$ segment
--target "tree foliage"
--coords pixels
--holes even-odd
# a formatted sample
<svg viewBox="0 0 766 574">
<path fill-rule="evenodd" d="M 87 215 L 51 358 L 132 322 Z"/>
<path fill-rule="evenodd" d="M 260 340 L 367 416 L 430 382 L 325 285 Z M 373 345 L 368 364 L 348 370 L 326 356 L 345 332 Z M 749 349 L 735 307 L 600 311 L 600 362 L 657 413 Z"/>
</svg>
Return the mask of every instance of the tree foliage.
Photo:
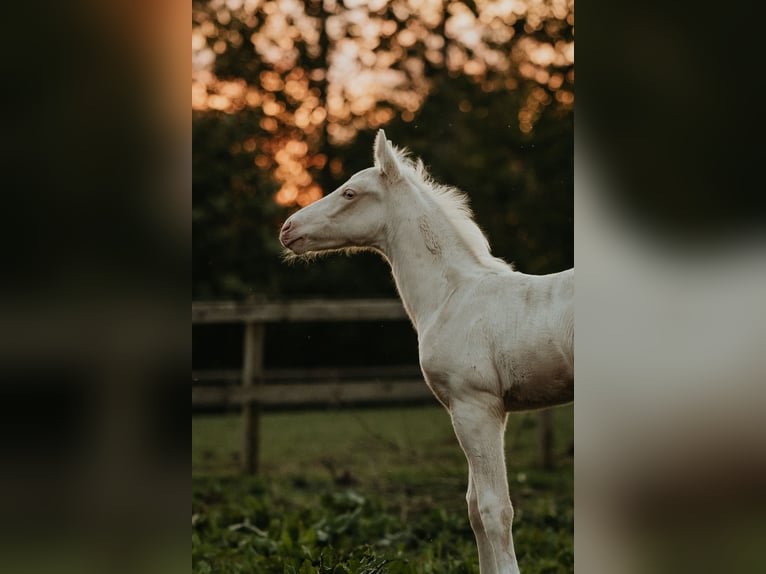
<svg viewBox="0 0 766 574">
<path fill-rule="evenodd" d="M 257 291 L 274 296 L 318 295 L 337 296 L 394 295 L 387 268 L 375 257 L 333 257 L 317 267 L 290 267 L 281 263 L 277 232 L 288 212 L 333 190 L 357 170 L 370 166 L 372 139 L 377 128 L 384 126 L 390 138 L 422 158 L 438 182 L 457 186 L 469 194 L 478 222 L 489 236 L 494 253 L 530 273 L 552 272 L 572 265 L 574 33 L 573 4 L 568 0 L 541 3 L 432 0 L 359 1 L 355 0 L 212 0 L 193 3 L 193 166 L 194 298 L 240 298 Z"/>
</svg>

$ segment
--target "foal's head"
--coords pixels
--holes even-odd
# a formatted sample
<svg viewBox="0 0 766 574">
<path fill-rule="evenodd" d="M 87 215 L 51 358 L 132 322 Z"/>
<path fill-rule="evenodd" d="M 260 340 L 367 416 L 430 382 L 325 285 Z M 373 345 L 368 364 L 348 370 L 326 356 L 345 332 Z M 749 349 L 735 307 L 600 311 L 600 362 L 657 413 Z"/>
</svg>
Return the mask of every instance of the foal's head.
<svg viewBox="0 0 766 574">
<path fill-rule="evenodd" d="M 403 168 L 394 149 L 383 131 L 379 130 L 374 145 L 374 166 L 357 173 L 337 189 L 320 200 L 296 212 L 284 223 L 279 236 L 282 245 L 297 254 L 326 251 L 351 247 L 377 247 L 384 236 L 386 225 L 394 216 L 393 205 L 400 193 L 392 193 L 397 188 L 408 188 L 409 184 L 403 175 Z"/>
</svg>

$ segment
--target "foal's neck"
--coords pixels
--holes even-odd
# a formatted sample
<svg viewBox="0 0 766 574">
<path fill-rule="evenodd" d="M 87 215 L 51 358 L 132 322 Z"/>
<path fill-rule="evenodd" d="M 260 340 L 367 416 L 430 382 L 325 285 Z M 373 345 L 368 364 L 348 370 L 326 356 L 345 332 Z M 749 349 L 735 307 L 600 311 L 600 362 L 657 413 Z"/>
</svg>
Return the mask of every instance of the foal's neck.
<svg viewBox="0 0 766 574">
<path fill-rule="evenodd" d="M 382 250 L 391 265 L 396 285 L 406 310 L 418 333 L 439 310 L 453 292 L 462 284 L 489 271 L 471 251 L 445 214 L 426 199 L 421 199 L 417 204 L 408 206 L 400 215 L 394 225 L 390 226 Z"/>
</svg>

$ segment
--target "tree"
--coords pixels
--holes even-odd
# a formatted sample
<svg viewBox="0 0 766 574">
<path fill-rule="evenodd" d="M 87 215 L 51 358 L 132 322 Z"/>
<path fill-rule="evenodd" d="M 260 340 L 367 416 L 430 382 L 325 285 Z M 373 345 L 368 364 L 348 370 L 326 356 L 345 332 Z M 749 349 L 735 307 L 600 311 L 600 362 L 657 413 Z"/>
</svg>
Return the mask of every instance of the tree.
<svg viewBox="0 0 766 574">
<path fill-rule="evenodd" d="M 559 0 L 544 5 L 495 2 L 314 0 L 305 3 L 292 0 L 212 0 L 193 3 L 194 241 L 194 297 L 242 297 L 255 290 L 273 294 L 394 295 L 387 269 L 373 258 L 328 260 L 323 270 L 285 267 L 279 260 L 278 227 L 290 207 L 309 203 L 342 183 L 352 172 L 370 165 L 372 135 L 383 125 L 391 138 L 424 158 L 439 181 L 457 186 L 469 193 L 480 223 L 488 233 L 496 252 L 527 272 L 549 272 L 572 265 L 572 255 L 573 3 Z"/>
</svg>

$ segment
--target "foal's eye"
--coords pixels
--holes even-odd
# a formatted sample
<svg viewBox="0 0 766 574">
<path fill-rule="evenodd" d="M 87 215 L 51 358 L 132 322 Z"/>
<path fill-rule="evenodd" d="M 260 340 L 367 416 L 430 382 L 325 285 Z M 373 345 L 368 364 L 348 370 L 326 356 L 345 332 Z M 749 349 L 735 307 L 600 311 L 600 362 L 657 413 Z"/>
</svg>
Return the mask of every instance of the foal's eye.
<svg viewBox="0 0 766 574">
<path fill-rule="evenodd" d="M 347 199 L 352 199 L 355 197 L 356 193 L 355 191 L 349 188 L 347 188 L 342 192 L 342 196 Z"/>
</svg>

